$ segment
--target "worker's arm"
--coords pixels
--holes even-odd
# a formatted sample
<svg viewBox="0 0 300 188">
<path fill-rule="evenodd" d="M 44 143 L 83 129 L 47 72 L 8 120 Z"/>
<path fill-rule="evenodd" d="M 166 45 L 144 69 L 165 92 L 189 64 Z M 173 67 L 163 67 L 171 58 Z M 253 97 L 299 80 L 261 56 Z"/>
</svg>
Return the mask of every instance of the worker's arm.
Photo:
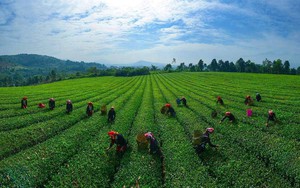
<svg viewBox="0 0 300 188">
<path fill-rule="evenodd" d="M 110 150 L 108 149 L 112 148 L 113 144 L 114 146 L 115 140 L 113 139 L 111 139 L 111 141 L 110 146 L 106 149 Z"/>
<path fill-rule="evenodd" d="M 208 139 L 208 144 L 212 147 L 218 147 L 218 146 L 211 143 L 210 139 Z"/>
<path fill-rule="evenodd" d="M 228 116 L 224 116 L 220 121 L 220 123 L 224 121 L 227 117 Z"/>
</svg>

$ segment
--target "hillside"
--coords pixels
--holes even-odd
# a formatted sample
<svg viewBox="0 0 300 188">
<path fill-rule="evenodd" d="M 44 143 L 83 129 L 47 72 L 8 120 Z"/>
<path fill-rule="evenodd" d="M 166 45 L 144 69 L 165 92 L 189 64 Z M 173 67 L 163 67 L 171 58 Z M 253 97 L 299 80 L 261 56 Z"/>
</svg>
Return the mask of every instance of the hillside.
<svg viewBox="0 0 300 188">
<path fill-rule="evenodd" d="M 67 60 L 61 60 L 53 57 L 33 54 L 21 54 L 17 55 L 4 55 L 0 56 L 0 86 L 12 86 L 29 85 L 42 83 L 54 81 L 62 79 L 68 78 L 70 74 L 83 74 L 92 67 L 96 67 L 98 71 L 99 70 L 104 70 L 108 68 L 105 65 L 97 63 L 92 63 L 78 62 Z"/>
<path fill-rule="evenodd" d="M 35 86 L 0 88 L 0 187 L 132 187 L 138 182 L 140 187 L 168 188 L 179 187 L 276 187 L 287 188 L 300 186 L 300 149 L 299 139 L 300 103 L 298 99 L 300 92 L 300 81 L 297 76 L 256 74 L 222 73 L 170 73 L 131 77 L 99 77 L 68 80 Z M 163 156 L 149 155 L 148 149 L 138 148 L 136 140 L 137 134 L 152 131 L 160 146 Z M 214 133 L 210 134 L 211 143 L 220 146 L 216 149 L 207 144 L 205 151 L 197 155 L 193 146 L 193 136 L 195 129 L 204 132 L 208 126 L 214 128 Z M 116 154 L 115 144 L 109 151 L 110 139 L 107 133 L 112 130 L 119 131 L 128 141 L 130 146 L 124 155 Z M 100 116 L 101 105 L 114 106 L 117 114 L 115 122 L 111 124 L 107 122 L 107 116 Z M 176 112 L 175 118 L 160 113 L 160 109 L 168 102 L 173 106 Z M 244 105 L 245 95 L 255 98 L 256 91 L 262 95 L 262 102 L 255 101 L 253 106 Z M 231 123 L 226 119 L 220 125 L 220 121 L 227 110 L 236 116 L 236 122 Z M 270 108 L 275 112 L 278 120 L 265 126 Z M 89 118 L 86 114 L 86 108 L 89 101 L 93 102 L 95 112 Z M 74 108 L 70 115 L 65 112 L 67 98 L 72 100 Z M 23 96 L 28 96 L 28 109 L 20 109 L 20 101 Z M 186 97 L 188 106 L 176 105 L 176 97 Z M 48 109 L 48 99 L 55 97 L 56 105 L 54 110 Z M 217 95 L 224 99 L 224 107 L 216 104 Z M 247 118 L 246 111 L 250 107 L 253 111 L 253 115 Z M 38 108 L 37 103 L 45 103 L 47 108 Z M 212 111 L 218 112 L 216 117 L 211 116 Z"/>
<path fill-rule="evenodd" d="M 19 69 L 35 70 L 38 69 L 49 70 L 56 69 L 59 71 L 69 72 L 82 71 L 87 69 L 91 67 L 96 67 L 99 69 L 105 69 L 106 67 L 105 65 L 97 63 L 75 62 L 76 61 L 65 60 L 61 60 L 54 57 L 47 56 L 43 55 L 29 54 L 21 54 L 17 55 L 6 55 L 0 56 L 0 64 L 10 64 L 12 68 L 18 66 L 23 67 Z"/>
</svg>

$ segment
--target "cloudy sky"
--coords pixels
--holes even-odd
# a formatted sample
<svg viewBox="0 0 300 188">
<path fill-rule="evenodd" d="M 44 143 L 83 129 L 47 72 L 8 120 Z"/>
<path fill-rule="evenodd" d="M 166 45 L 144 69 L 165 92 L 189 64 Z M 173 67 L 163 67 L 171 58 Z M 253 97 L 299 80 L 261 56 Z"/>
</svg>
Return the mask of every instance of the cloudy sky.
<svg viewBox="0 0 300 188">
<path fill-rule="evenodd" d="M 29 53 L 53 56 L 61 59 L 105 63 L 130 63 L 142 60 L 161 63 L 171 63 L 173 58 L 176 58 L 177 62 L 196 63 L 201 59 L 206 63 L 210 63 L 213 58 L 236 62 L 241 57 L 245 60 L 251 60 L 259 64 L 266 58 L 272 61 L 276 59 L 289 60 L 292 66 L 300 66 L 300 0 L 89 0 L 85 1 L 79 0 L 0 0 L 0 55 L 12 55 L 22 53 Z"/>
</svg>

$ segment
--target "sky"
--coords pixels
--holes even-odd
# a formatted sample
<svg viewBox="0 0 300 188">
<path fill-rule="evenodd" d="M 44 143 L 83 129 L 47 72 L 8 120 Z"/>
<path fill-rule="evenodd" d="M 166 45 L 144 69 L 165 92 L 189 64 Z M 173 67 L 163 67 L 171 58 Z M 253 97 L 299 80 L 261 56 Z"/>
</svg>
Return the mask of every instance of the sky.
<svg viewBox="0 0 300 188">
<path fill-rule="evenodd" d="M 235 62 L 240 58 L 260 64 L 264 59 L 289 61 L 292 67 L 300 67 L 300 0 L 90 0 L 86 1 L 78 0 L 0 0 L 0 55 L 12 55 L 24 53 L 46 55 L 66 60 L 119 64 L 132 63 L 141 60 L 165 64 L 171 63 L 174 57 L 177 65 L 182 62 L 186 64 L 192 63 L 196 64 L 201 59 L 208 64 L 214 59 Z"/>
</svg>

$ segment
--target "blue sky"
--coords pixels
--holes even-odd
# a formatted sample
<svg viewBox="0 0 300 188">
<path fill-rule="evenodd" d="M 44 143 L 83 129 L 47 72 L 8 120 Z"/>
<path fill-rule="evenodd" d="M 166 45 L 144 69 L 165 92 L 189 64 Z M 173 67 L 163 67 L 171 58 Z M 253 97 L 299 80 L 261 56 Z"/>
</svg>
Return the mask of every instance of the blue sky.
<svg viewBox="0 0 300 188">
<path fill-rule="evenodd" d="M 0 0 L 0 55 L 11 55 L 23 53 L 29 53 L 53 56 L 62 59 L 81 61 L 118 64 L 123 63 L 130 63 L 142 60 L 167 64 L 172 62 L 175 57 L 178 65 L 181 62 L 196 64 L 201 58 L 206 63 L 210 63 L 213 58 L 236 62 L 241 56 L 244 60 L 251 60 L 259 64 L 266 58 L 272 61 L 276 59 L 288 60 L 294 68 L 300 66 L 300 0 L 294 0 L 101 0 L 45 0 L 41 1 L 31 0 Z"/>
</svg>

